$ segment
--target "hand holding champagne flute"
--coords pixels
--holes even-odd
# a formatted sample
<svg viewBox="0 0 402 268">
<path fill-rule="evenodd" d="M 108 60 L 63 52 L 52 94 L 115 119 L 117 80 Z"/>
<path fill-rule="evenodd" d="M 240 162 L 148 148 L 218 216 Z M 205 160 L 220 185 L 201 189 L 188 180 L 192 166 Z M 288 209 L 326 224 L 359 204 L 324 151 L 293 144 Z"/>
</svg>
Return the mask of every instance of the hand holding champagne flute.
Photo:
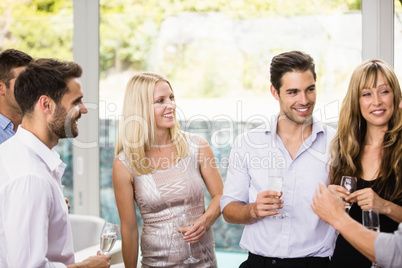
<svg viewBox="0 0 402 268">
<path fill-rule="evenodd" d="M 179 232 L 184 236 L 188 230 L 189 231 L 193 226 L 193 220 L 194 220 L 191 215 L 190 212 L 182 212 L 178 214 L 177 219 L 177 224 L 179 228 Z M 189 242 L 186 242 L 188 249 L 189 253 L 189 257 L 184 261 L 184 264 L 187 264 L 196 263 L 200 261 L 192 256 L 191 247 Z"/>
<path fill-rule="evenodd" d="M 281 191 L 282 193 L 283 183 L 283 175 L 281 170 L 279 169 L 272 169 L 270 170 L 269 170 L 267 190 L 272 190 L 280 193 Z M 269 218 L 276 219 L 282 219 L 286 217 L 286 215 L 284 214 L 276 214 L 278 215 L 270 216 L 269 217 Z"/>
</svg>

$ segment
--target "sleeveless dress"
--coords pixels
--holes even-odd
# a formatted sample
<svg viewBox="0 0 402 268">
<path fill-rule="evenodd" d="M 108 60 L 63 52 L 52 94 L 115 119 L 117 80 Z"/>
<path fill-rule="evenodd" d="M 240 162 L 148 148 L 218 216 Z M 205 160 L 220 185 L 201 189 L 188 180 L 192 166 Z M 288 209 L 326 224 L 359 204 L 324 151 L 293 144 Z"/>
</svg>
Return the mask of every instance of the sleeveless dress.
<svg viewBox="0 0 402 268">
<path fill-rule="evenodd" d="M 199 145 L 200 137 L 185 132 L 189 149 L 187 157 L 183 158 L 174 166 L 165 170 L 157 170 L 151 174 L 138 176 L 134 175 L 129 165 L 125 160 L 125 154 L 121 152 L 118 157 L 134 177 L 134 198 L 140 212 L 143 222 L 140 242 L 142 257 L 142 267 L 213 267 L 217 267 L 217 262 L 215 254 L 215 246 L 213 234 L 211 228 L 208 228 L 204 237 L 200 242 L 191 244 L 192 256 L 200 260 L 197 264 L 183 264 L 183 261 L 187 259 L 189 255 L 187 245 L 178 230 L 176 217 L 183 211 L 189 212 L 197 218 L 201 217 L 205 211 L 204 196 L 204 181 L 200 173 L 200 169 L 198 160 L 199 156 Z"/>
<path fill-rule="evenodd" d="M 371 261 L 358 251 L 351 245 L 346 240 L 340 233 L 336 241 L 336 244 L 333 256 L 329 265 L 329 268 L 340 268 L 338 267 L 347 268 L 366 268 L 364 267 L 371 268 Z M 397 230 L 399 224 L 388 217 L 384 215 L 380 214 L 380 232 L 392 233 Z M 370 187 L 382 198 L 384 198 L 383 194 L 379 193 L 378 189 L 373 187 L 375 181 L 366 181 L 359 178 L 357 184 L 357 190 L 358 190 Z M 356 204 L 352 204 L 349 215 L 358 222 L 362 223 L 362 211 L 360 207 Z M 395 185 L 395 177 L 391 176 L 389 179 L 389 183 Z M 397 200 L 396 205 L 402 205 L 402 200 Z"/>
</svg>

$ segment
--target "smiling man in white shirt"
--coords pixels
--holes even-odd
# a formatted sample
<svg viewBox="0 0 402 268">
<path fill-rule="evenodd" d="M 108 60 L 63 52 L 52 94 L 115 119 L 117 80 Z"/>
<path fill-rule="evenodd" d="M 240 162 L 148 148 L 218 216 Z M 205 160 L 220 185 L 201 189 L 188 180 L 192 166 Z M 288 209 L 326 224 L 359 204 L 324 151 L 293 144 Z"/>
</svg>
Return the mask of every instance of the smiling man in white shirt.
<svg viewBox="0 0 402 268">
<path fill-rule="evenodd" d="M 316 98 L 316 77 L 314 60 L 308 55 L 297 50 L 276 55 L 272 60 L 270 71 L 271 79 L 271 93 L 280 105 L 279 115 L 273 116 L 270 125 L 266 125 L 240 135 L 234 143 L 230 156 L 230 160 L 223 195 L 220 202 L 221 210 L 226 221 L 233 224 L 244 224 L 245 226 L 240 243 L 241 247 L 249 251 L 249 257 L 239 268 L 285 267 L 316 268 L 326 267 L 334 250 L 335 230 L 316 216 L 310 209 L 309 204 L 316 187 L 320 181 L 328 183 L 328 171 L 326 167 L 328 159 L 328 148 L 335 131 L 312 116 Z M 282 191 L 278 192 L 268 188 L 268 180 L 277 170 L 281 171 L 283 179 Z"/>
<path fill-rule="evenodd" d="M 109 267 L 110 255 L 104 255 L 93 256 L 80 263 L 75 263 L 71 229 L 68 217 L 68 213 L 61 187 L 61 178 L 66 166 L 61 160 L 59 156 L 53 149 L 61 138 L 78 136 L 77 120 L 88 111 L 82 101 L 83 93 L 78 79 L 82 73 L 81 67 L 73 62 L 63 62 L 51 59 L 41 59 L 31 62 L 16 80 L 14 94 L 16 100 L 22 111 L 22 122 L 14 136 L 9 139 L 0 146 L 0 267 L 20 268 L 47 267 Z"/>
</svg>

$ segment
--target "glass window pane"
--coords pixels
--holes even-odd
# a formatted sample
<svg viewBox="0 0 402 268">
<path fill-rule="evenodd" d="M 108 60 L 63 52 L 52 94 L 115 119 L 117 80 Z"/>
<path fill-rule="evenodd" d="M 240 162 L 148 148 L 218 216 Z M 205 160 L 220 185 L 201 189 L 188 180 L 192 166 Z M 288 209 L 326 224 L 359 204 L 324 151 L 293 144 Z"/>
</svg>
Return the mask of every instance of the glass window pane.
<svg viewBox="0 0 402 268">
<path fill-rule="evenodd" d="M 135 72 L 150 71 L 162 73 L 168 77 L 175 92 L 178 116 L 183 129 L 204 136 L 212 146 L 224 180 L 226 175 L 227 159 L 231 144 L 236 136 L 268 119 L 270 114 L 278 112 L 278 105 L 271 95 L 269 88 L 269 65 L 273 56 L 281 52 L 291 50 L 302 50 L 312 55 L 316 62 L 318 95 L 316 113 L 325 122 L 336 124 L 340 103 L 345 94 L 351 73 L 361 61 L 361 1 L 264 1 L 257 0 L 251 1 L 146 1 L 140 4 L 129 4 L 124 1 L 105 1 L 101 2 L 101 23 L 100 42 L 101 66 L 100 97 L 102 133 L 104 142 L 101 146 L 101 195 L 102 217 L 118 220 L 112 191 L 111 174 L 115 133 L 112 128 L 121 111 L 126 83 Z M 214 226 L 216 249 L 240 251 L 239 242 L 243 226 L 227 224 L 221 217 Z"/>
<path fill-rule="evenodd" d="M 402 0 L 395 0 L 395 17 L 394 24 L 395 30 L 394 28 L 395 33 L 394 38 L 394 69 L 398 78 L 400 85 L 402 82 L 402 60 L 401 62 L 402 56 Z"/>
</svg>

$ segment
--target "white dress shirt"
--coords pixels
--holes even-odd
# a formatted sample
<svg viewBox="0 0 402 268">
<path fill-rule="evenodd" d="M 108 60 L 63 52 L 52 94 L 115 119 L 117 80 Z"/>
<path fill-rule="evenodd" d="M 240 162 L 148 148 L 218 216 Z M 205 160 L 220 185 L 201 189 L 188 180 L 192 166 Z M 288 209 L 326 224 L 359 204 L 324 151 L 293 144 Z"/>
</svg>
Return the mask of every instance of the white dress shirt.
<svg viewBox="0 0 402 268">
<path fill-rule="evenodd" d="M 319 122 L 314 117 L 312 133 L 303 143 L 293 160 L 290 155 L 280 137 L 276 134 L 277 122 L 277 116 L 272 116 L 271 126 L 263 126 L 241 135 L 236 139 L 230 154 L 230 160 L 223 195 L 220 202 L 221 212 L 230 202 L 254 203 L 258 193 L 267 189 L 268 175 L 273 168 L 281 169 L 283 173 L 283 183 L 282 192 L 283 208 L 278 211 L 287 216 L 282 219 L 265 218 L 245 226 L 241 240 L 240 246 L 254 254 L 267 257 L 288 258 L 311 257 L 327 257 L 333 254 L 335 239 L 335 230 L 330 226 L 319 219 L 309 206 L 320 180 L 328 185 L 328 151 L 329 145 L 335 133 L 333 129 Z"/>
<path fill-rule="evenodd" d="M 55 151 L 51 150 L 31 133 L 20 126 L 15 135 L 0 146 L 0 267 L 9 268 L 66 267 L 66 264 L 74 263 L 74 256 L 72 234 L 68 216 L 68 210 L 61 190 L 61 178 L 66 166 Z"/>
</svg>

